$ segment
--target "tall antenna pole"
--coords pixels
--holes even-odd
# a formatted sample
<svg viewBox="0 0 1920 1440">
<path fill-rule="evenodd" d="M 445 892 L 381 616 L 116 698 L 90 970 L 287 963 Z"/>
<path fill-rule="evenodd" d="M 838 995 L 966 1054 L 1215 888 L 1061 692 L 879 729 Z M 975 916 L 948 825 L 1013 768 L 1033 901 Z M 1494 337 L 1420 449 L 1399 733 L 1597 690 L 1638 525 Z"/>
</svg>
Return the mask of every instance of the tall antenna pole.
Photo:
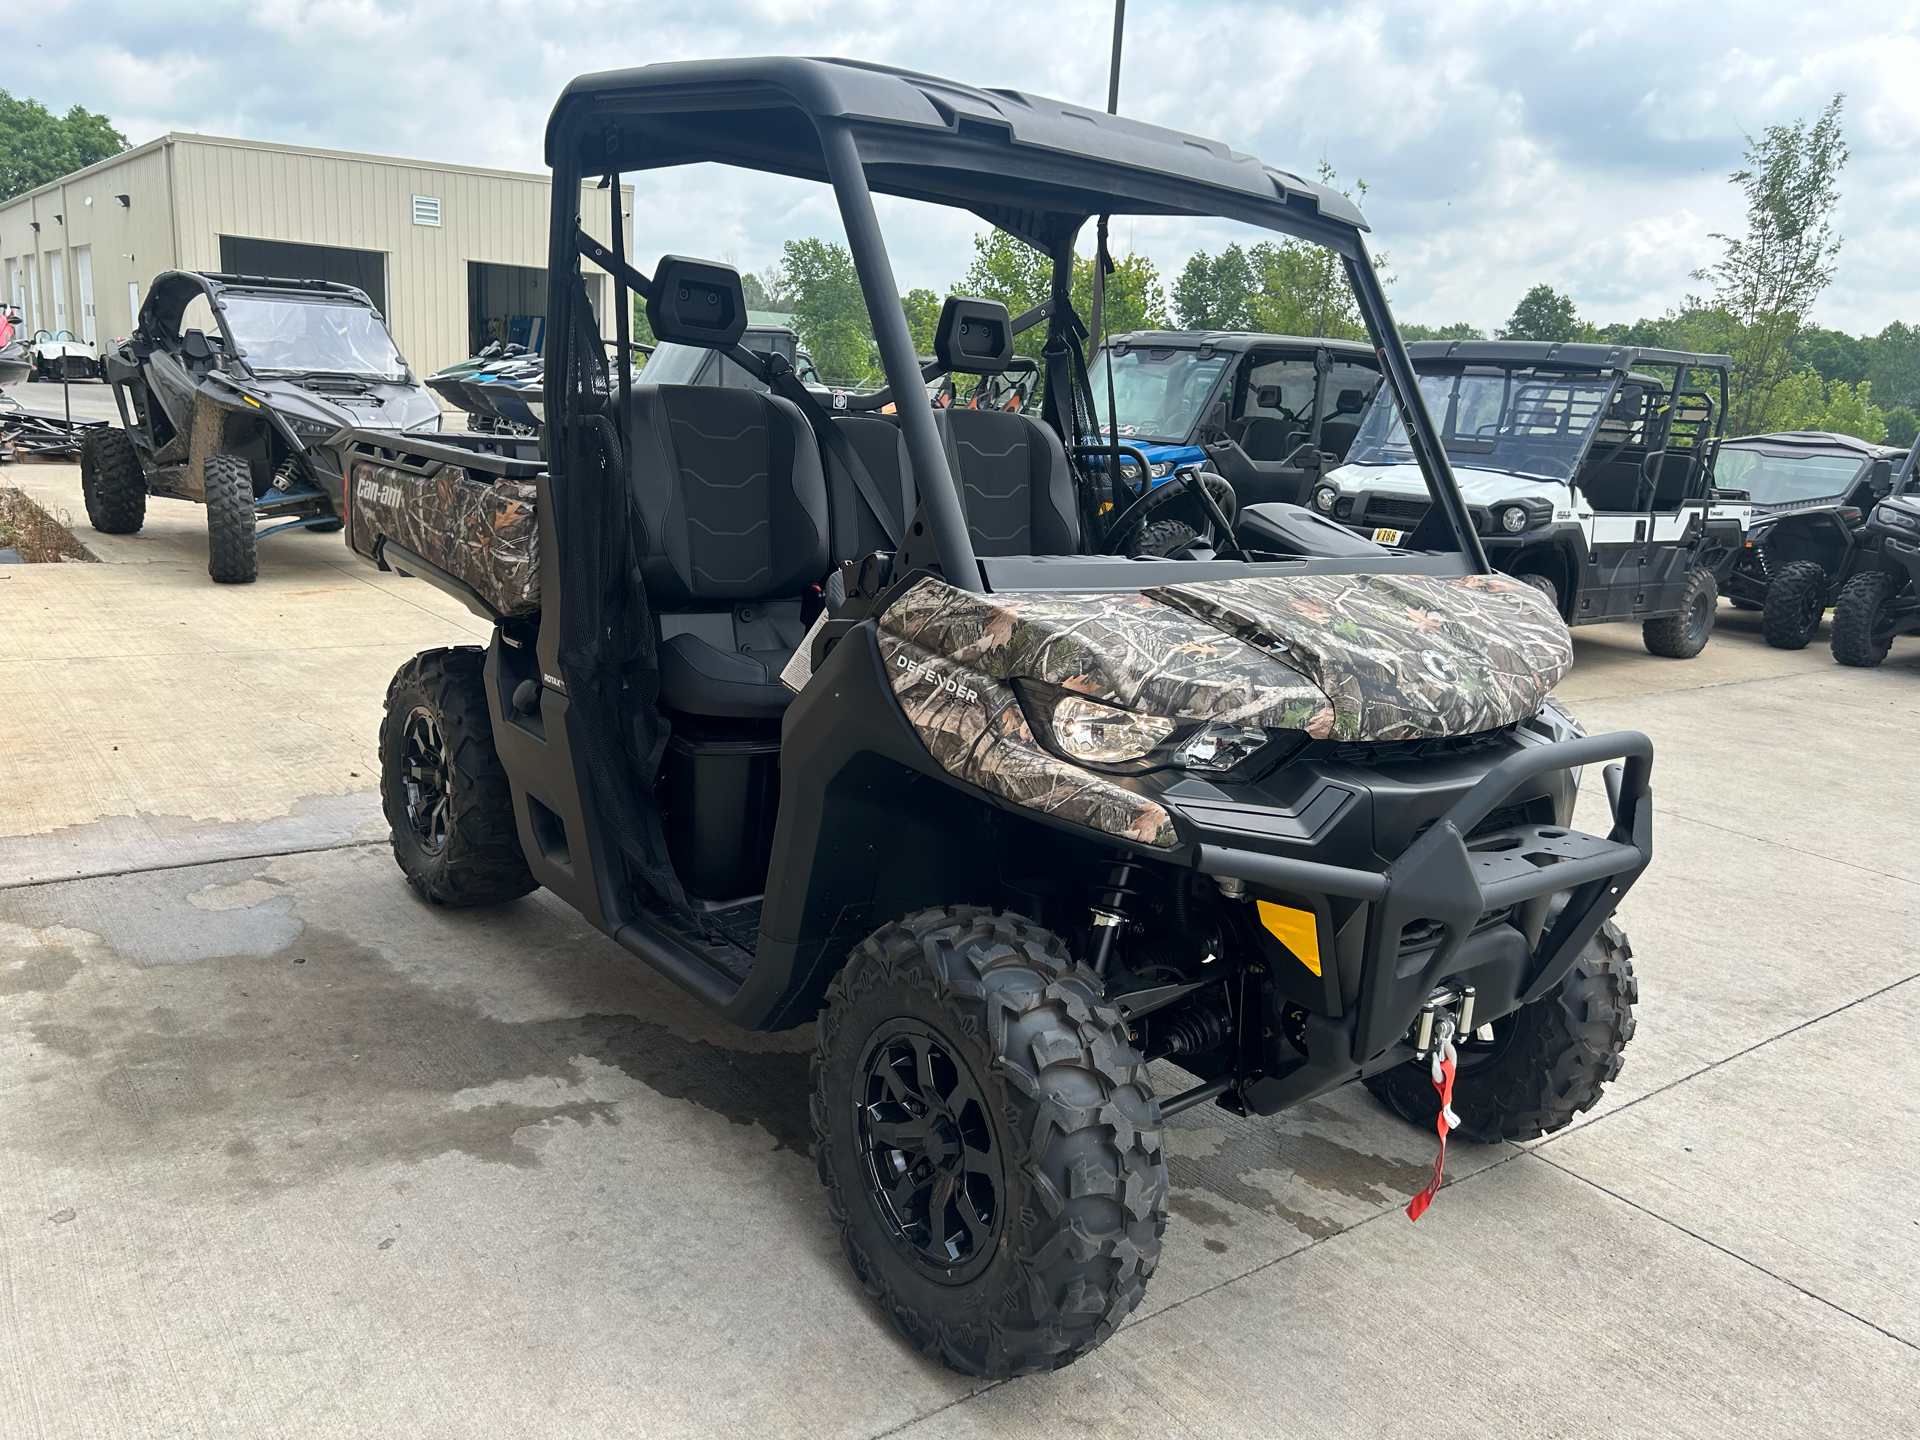
<svg viewBox="0 0 1920 1440">
<path fill-rule="evenodd" d="M 1116 0 L 1114 18 L 1109 91 L 1107 110 L 1109 114 L 1116 114 L 1120 80 L 1125 7 L 1125 0 Z"/>
<path fill-rule="evenodd" d="M 1096 252 L 1092 280 L 1092 324 L 1089 343 L 1098 349 L 1105 339 L 1104 308 L 1107 272 L 1111 264 L 1109 249 L 1109 214 L 1102 213 L 1098 219 Z M 1107 460 L 1107 481 L 1117 511 L 1124 509 L 1121 469 L 1120 439 L 1111 352 L 1105 352 L 1105 374 L 1108 408 L 1108 433 L 1110 448 Z M 1115 0 L 1107 113 L 1117 115 L 1126 0 Z M 1140 478 L 1143 495 L 1151 479 L 1143 473 Z"/>
</svg>

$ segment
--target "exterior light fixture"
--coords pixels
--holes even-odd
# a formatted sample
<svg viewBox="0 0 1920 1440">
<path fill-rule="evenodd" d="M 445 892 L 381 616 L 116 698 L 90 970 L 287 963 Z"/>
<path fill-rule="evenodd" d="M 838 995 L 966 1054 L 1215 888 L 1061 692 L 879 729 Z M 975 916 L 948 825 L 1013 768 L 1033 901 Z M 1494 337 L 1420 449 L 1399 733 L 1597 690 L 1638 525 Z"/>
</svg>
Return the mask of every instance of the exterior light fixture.
<svg viewBox="0 0 1920 1440">
<path fill-rule="evenodd" d="M 130 208 L 130 195 L 124 193 L 120 194 L 116 194 L 114 198 L 122 208 Z"/>
</svg>

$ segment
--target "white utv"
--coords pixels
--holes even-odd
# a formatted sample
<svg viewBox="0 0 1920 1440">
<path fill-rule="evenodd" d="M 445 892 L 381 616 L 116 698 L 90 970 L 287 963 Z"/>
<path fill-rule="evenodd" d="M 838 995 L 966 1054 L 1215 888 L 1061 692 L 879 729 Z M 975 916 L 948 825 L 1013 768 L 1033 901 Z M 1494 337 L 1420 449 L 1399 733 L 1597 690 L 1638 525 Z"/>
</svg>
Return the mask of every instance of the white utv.
<svg viewBox="0 0 1920 1440">
<path fill-rule="evenodd" d="M 1676 659 L 1696 656 L 1711 637 L 1718 590 L 1741 550 L 1750 509 L 1743 495 L 1712 489 L 1712 453 L 1725 424 L 1728 357 L 1596 344 L 1504 341 L 1439 341 L 1408 345 L 1422 394 L 1490 563 L 1548 594 L 1569 625 L 1638 620 L 1649 651 Z M 1345 463 L 1314 488 L 1313 509 L 1384 544 L 1420 549 L 1431 508 L 1416 456 L 1388 388 L 1374 397 Z"/>
</svg>

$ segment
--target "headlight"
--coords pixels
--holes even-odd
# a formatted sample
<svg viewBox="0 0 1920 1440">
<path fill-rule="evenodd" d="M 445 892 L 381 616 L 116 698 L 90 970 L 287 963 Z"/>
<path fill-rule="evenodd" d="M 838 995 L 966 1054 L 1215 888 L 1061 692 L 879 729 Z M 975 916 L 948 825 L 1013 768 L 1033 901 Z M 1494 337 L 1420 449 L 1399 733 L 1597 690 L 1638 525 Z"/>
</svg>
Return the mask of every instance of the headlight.
<svg viewBox="0 0 1920 1440">
<path fill-rule="evenodd" d="M 1136 714 L 1070 695 L 1057 701 L 1052 712 L 1053 735 L 1062 752 L 1071 758 L 1098 763 L 1117 763 L 1139 759 L 1165 741 L 1175 729 L 1173 720 L 1155 716 Z"/>
<path fill-rule="evenodd" d="M 1175 467 L 1174 462 L 1162 462 L 1151 464 L 1149 472 L 1151 477 L 1157 479 L 1166 477 L 1174 471 Z"/>
<path fill-rule="evenodd" d="M 1511 534 L 1518 534 L 1527 528 L 1530 515 L 1524 506 L 1515 505 L 1505 508 L 1501 513 L 1500 519 L 1503 530 Z"/>
<path fill-rule="evenodd" d="M 1178 762 L 1187 768 L 1205 771 L 1228 771 L 1266 745 L 1268 737 L 1263 728 L 1238 726 L 1221 722 L 1212 722 L 1205 726 L 1178 750 Z"/>
<path fill-rule="evenodd" d="M 1920 519 L 1901 509 L 1889 506 L 1881 506 L 1876 508 L 1871 518 L 1875 522 L 1887 527 L 1910 531 L 1920 530 Z"/>
<path fill-rule="evenodd" d="M 295 434 L 304 438 L 315 439 L 324 439 L 331 436 L 341 427 L 337 424 L 288 415 L 288 422 Z"/>
<path fill-rule="evenodd" d="M 1315 489 L 1314 496 L 1314 504 L 1316 509 L 1323 513 L 1331 513 L 1337 497 L 1337 493 L 1333 486 L 1323 485 Z"/>
</svg>

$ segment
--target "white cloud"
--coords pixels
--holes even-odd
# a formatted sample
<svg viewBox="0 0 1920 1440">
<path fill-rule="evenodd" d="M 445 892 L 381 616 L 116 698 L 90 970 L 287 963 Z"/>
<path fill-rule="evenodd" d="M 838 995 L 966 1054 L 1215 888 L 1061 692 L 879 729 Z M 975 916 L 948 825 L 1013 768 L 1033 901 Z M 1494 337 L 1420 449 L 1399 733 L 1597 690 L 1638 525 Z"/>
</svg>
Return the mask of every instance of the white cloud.
<svg viewBox="0 0 1920 1440">
<path fill-rule="evenodd" d="M 1497 324 L 1535 280 L 1555 282 L 1598 320 L 1657 313 L 1701 286 L 1687 276 L 1716 253 L 1707 232 L 1739 228 L 1742 202 L 1725 177 L 1739 162 L 1744 133 L 1813 113 L 1844 89 L 1853 159 L 1843 180 L 1845 251 L 1817 318 L 1858 331 L 1920 315 L 1920 87 L 1920 16 L 1908 0 L 1852 4 L 1846 13 L 1778 0 L 1724 7 L 1617 0 L 1553 5 L 1486 0 L 1433 4 L 1136 0 L 1130 10 L 1123 110 L 1222 140 L 1304 174 L 1325 157 L 1347 181 L 1365 176 L 1375 244 L 1393 256 L 1395 309 L 1405 318 Z M 1104 98 L 1109 5 L 1082 1 L 988 16 L 976 7 L 884 4 L 881 0 L 691 0 L 671 9 L 605 0 L 197 0 L 192 5 L 54 0 L 9 16 L 9 89 L 61 109 L 76 103 L 107 112 L 136 141 L 174 128 L 523 169 L 539 169 L 545 119 L 561 87 L 576 74 L 660 60 L 752 53 L 840 54 L 1098 104 Z M 639 248 L 723 254 L 758 269 L 790 235 L 838 232 L 829 201 L 759 177 L 688 174 L 640 178 Z M 889 221 L 900 283 L 946 286 L 965 269 L 973 224 L 895 210 Z M 1166 269 L 1228 237 L 1226 228 L 1139 221 L 1131 232 Z"/>
</svg>

